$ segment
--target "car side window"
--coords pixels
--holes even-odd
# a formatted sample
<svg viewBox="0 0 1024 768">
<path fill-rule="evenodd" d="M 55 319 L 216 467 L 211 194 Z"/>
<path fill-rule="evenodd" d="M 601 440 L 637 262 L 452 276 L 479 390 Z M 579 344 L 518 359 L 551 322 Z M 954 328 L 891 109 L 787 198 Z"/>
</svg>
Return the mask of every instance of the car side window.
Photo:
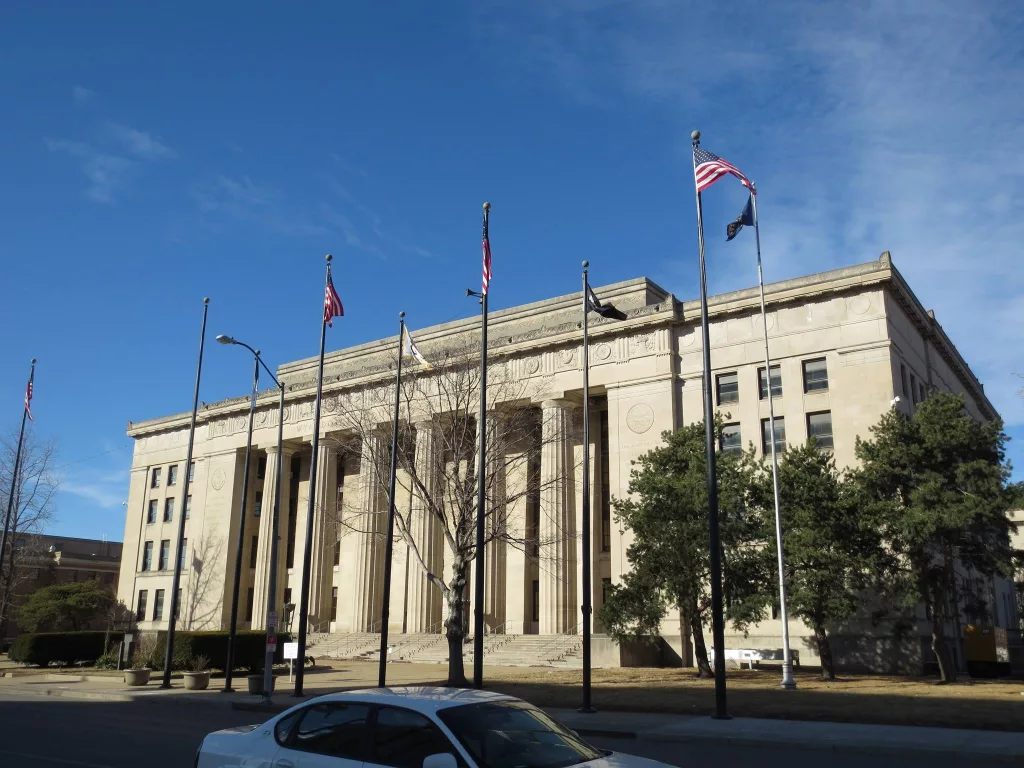
<svg viewBox="0 0 1024 768">
<path fill-rule="evenodd" d="M 274 732 L 276 741 L 281 745 L 286 745 L 292 737 L 297 723 L 304 713 L 304 710 L 299 710 L 279 720 L 275 727 Z"/>
<path fill-rule="evenodd" d="M 289 746 L 294 749 L 357 761 L 363 760 L 366 729 L 370 707 L 364 704 L 341 702 L 328 702 L 310 707 L 304 710 Z"/>
<path fill-rule="evenodd" d="M 441 730 L 425 716 L 409 710 L 393 707 L 381 707 L 378 711 L 373 733 L 371 763 L 394 768 L 422 768 L 424 758 L 438 753 L 450 753 L 458 759 L 458 752 Z"/>
</svg>

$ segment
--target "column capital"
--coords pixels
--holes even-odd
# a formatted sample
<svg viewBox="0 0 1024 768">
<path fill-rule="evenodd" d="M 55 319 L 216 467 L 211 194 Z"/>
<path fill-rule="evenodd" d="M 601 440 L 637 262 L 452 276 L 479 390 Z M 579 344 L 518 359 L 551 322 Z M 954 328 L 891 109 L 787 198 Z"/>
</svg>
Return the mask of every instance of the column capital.
<svg viewBox="0 0 1024 768">
<path fill-rule="evenodd" d="M 561 398 L 556 399 L 547 399 L 540 402 L 541 408 L 545 410 L 553 409 L 564 410 L 571 410 L 580 407 L 580 404 L 572 400 Z"/>
<path fill-rule="evenodd" d="M 291 456 L 299 450 L 296 446 L 288 444 L 283 444 L 281 447 L 281 454 L 286 457 Z M 276 455 L 278 452 L 278 447 L 276 443 L 275 444 L 266 446 L 255 446 L 260 450 L 264 450 L 268 455 Z"/>
</svg>

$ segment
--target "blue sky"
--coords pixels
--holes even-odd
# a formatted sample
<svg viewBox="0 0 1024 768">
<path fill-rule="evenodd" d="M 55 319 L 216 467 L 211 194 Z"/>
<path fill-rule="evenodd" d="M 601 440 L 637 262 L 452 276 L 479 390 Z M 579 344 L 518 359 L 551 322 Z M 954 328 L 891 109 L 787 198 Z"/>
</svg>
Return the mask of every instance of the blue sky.
<svg viewBox="0 0 1024 768">
<path fill-rule="evenodd" d="M 0 17 L 0 190 L 4 347 L 0 368 L 1 422 L 15 429 L 29 358 L 38 357 L 35 430 L 59 441 L 63 483 L 54 530 L 65 535 L 121 537 L 131 444 L 125 422 L 188 410 L 203 296 L 211 296 L 210 334 L 228 333 L 261 348 L 270 365 L 316 354 L 324 253 L 332 252 L 347 317 L 328 333 L 330 349 L 391 335 L 403 308 L 413 329 L 475 313 L 463 290 L 478 284 L 480 203 L 492 201 L 493 309 L 578 290 L 580 259 L 590 258 L 594 282 L 608 283 L 645 274 L 683 298 L 696 296 L 696 236 L 688 133 L 701 129 L 706 147 L 735 163 L 758 182 L 766 278 L 774 280 L 871 260 L 885 249 L 964 354 L 1017 438 L 1023 437 L 1024 278 L 1020 269 L 1024 159 L 1021 149 L 1024 7 L 1014 2 L 778 2 L 690 3 L 670 0 L 431 3 L 6 3 Z M 750 238 L 727 244 L 719 232 L 744 204 L 740 185 L 722 181 L 706 195 L 711 289 L 752 286 L 757 278 Z M 212 346 L 207 354 L 201 398 L 208 402 L 245 392 L 250 363 L 239 350 Z M 1019 439 L 1010 452 L 1024 466 Z"/>
</svg>

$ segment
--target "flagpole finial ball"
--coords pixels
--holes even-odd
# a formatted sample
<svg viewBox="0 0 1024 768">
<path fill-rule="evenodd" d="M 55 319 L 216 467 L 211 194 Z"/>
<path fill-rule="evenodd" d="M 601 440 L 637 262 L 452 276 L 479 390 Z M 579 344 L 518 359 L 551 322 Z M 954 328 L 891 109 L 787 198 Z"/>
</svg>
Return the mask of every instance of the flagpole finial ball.
<svg viewBox="0 0 1024 768">
<path fill-rule="evenodd" d="M 489 211 L 491 207 L 491 205 L 489 202 L 485 202 L 484 201 L 483 206 L 484 211 Z"/>
<path fill-rule="evenodd" d="M 34 365 L 37 363 L 37 359 L 36 358 L 32 358 L 31 360 L 31 364 Z"/>
<path fill-rule="evenodd" d="M 400 311 L 399 315 L 400 319 L 404 319 L 405 316 L 405 312 L 404 311 Z"/>
<path fill-rule="evenodd" d="M 583 268 L 586 269 L 589 267 L 589 261 L 585 260 L 582 263 Z"/>
<path fill-rule="evenodd" d="M 696 130 L 691 133 L 691 138 L 695 141 L 699 141 L 701 137 L 701 132 Z"/>
<path fill-rule="evenodd" d="M 333 260 L 333 256 L 331 254 L 327 254 L 325 258 L 326 262 L 329 263 Z"/>
<path fill-rule="evenodd" d="M 208 305 L 210 301 L 210 298 L 208 297 L 204 297 L 203 301 L 204 305 Z"/>
</svg>

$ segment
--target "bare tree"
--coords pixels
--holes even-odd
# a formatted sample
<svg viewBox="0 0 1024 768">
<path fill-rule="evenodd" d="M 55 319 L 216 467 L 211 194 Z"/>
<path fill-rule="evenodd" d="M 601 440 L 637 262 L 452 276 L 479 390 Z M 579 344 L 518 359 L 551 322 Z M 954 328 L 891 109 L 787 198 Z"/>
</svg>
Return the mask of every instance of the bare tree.
<svg viewBox="0 0 1024 768">
<path fill-rule="evenodd" d="M 55 497 L 60 483 L 54 467 L 57 451 L 55 443 L 38 441 L 32 429 L 28 428 L 25 433 L 17 479 L 12 478 L 17 448 L 17 432 L 11 432 L 0 440 L 0 526 L 4 522 L 8 503 L 13 493 L 14 502 L 8 532 L 7 547 L 0 576 L 0 637 L 3 636 L 14 599 L 21 584 L 31 577 L 32 569 L 24 566 L 43 557 L 42 544 L 37 536 L 54 517 Z"/>
<path fill-rule="evenodd" d="M 430 370 L 413 364 L 405 366 L 399 403 L 398 497 L 409 495 L 411 505 L 396 505 L 395 536 L 406 543 L 411 568 L 423 572 L 428 588 L 439 590 L 443 603 L 443 622 L 449 647 L 449 685 L 466 685 L 462 651 L 467 636 L 465 608 L 471 563 L 476 559 L 478 414 L 480 373 L 476 350 L 462 348 L 434 353 Z M 539 408 L 530 406 L 542 396 L 542 385 L 531 385 L 528 377 L 517 378 L 508 362 L 499 361 L 488 368 L 487 470 L 485 474 L 485 510 L 486 550 L 510 546 L 543 563 L 548 552 L 575 553 L 574 521 L 567 524 L 541 505 L 541 525 L 534 525 L 523 512 L 527 499 L 537 504 L 548 485 L 573 483 L 576 468 L 570 451 L 563 476 L 543 482 L 538 468 L 543 447 L 554 441 L 571 441 L 578 430 L 568 435 L 545 425 Z M 345 503 L 336 511 L 340 533 L 372 534 L 381 544 L 386 533 L 386 500 L 389 485 L 395 385 L 342 394 L 333 424 L 342 436 L 332 439 L 340 451 L 360 459 L 361 494 L 345 494 Z"/>
<path fill-rule="evenodd" d="M 189 631 L 206 628 L 218 616 L 221 609 L 217 588 L 219 580 L 215 581 L 214 564 L 219 560 L 223 547 L 223 540 L 211 531 L 205 533 L 191 548 L 184 598 L 184 616 L 182 622 L 182 630 Z"/>
</svg>

